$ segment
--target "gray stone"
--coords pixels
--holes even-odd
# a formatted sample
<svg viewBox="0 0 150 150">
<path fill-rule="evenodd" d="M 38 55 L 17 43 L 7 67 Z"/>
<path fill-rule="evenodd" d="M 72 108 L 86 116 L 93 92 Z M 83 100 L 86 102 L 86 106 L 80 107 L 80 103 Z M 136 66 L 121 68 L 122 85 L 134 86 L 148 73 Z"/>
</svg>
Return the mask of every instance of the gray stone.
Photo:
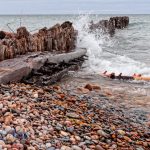
<svg viewBox="0 0 150 150">
<path fill-rule="evenodd" d="M 80 146 L 74 145 L 72 146 L 72 150 L 82 150 L 82 148 L 78 147 Z"/>
<path fill-rule="evenodd" d="M 80 117 L 78 114 L 74 113 L 66 113 L 66 116 L 72 118 L 79 119 Z"/>
<path fill-rule="evenodd" d="M 51 148 L 47 148 L 46 150 L 55 150 L 55 147 L 49 147 Z"/>
</svg>

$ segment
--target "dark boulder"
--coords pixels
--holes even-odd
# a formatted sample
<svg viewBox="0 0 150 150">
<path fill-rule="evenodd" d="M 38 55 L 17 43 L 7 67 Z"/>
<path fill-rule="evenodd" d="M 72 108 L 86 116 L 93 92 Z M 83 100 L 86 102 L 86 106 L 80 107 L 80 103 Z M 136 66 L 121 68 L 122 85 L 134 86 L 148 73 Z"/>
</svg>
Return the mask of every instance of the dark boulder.
<svg viewBox="0 0 150 150">
<path fill-rule="evenodd" d="M 1 40 L 5 38 L 6 34 L 4 31 L 0 31 L 0 38 Z"/>
<path fill-rule="evenodd" d="M 112 17 L 108 20 L 102 20 L 97 23 L 93 23 L 93 22 L 92 20 L 89 27 L 91 31 L 99 29 L 104 31 L 104 33 L 110 33 L 108 34 L 113 35 L 115 33 L 115 29 L 121 29 L 126 28 L 129 24 L 129 17 L 126 16 L 122 17 Z"/>
</svg>

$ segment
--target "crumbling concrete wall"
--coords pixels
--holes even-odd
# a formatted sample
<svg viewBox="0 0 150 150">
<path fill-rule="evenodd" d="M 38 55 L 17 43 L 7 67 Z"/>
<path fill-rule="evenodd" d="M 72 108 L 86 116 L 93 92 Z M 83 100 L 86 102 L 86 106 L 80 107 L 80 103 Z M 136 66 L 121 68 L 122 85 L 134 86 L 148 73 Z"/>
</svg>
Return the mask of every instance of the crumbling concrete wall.
<svg viewBox="0 0 150 150">
<path fill-rule="evenodd" d="M 95 23 L 91 22 L 90 27 L 91 30 L 100 29 L 102 29 L 104 32 L 109 33 L 112 35 L 115 33 L 115 29 L 121 29 L 126 28 L 129 24 L 129 17 L 125 16 L 123 17 L 112 17 L 108 20 L 102 20 L 97 23 Z"/>
<path fill-rule="evenodd" d="M 40 29 L 37 33 L 31 34 L 29 33 L 25 27 L 22 27 L 18 28 L 16 33 L 9 33 L 2 31 L 0 31 L 0 61 L 13 58 L 17 55 L 20 55 L 28 53 L 26 52 L 46 51 L 51 51 L 49 52 L 56 51 L 61 53 L 64 52 L 68 52 L 74 49 L 75 47 L 77 32 L 72 25 L 72 23 L 68 21 L 67 21 L 62 24 L 57 24 L 49 29 L 45 27 L 46 28 Z"/>
</svg>

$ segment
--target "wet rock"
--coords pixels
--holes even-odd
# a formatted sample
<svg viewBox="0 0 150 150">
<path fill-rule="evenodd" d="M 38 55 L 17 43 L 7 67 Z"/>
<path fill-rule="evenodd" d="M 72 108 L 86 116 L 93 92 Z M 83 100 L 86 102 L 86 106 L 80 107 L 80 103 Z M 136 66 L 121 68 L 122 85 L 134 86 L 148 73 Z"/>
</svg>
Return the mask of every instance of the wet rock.
<svg viewBox="0 0 150 150">
<path fill-rule="evenodd" d="M 13 114 L 9 113 L 6 113 L 4 116 L 4 121 L 5 125 L 8 125 L 12 122 Z"/>
<path fill-rule="evenodd" d="M 129 138 L 130 137 L 125 136 L 123 137 L 126 141 L 131 142 L 133 141 Z"/>
<path fill-rule="evenodd" d="M 1 146 L 5 146 L 5 142 L 2 140 L 0 140 L 0 144 Z"/>
<path fill-rule="evenodd" d="M 63 146 L 62 145 L 61 150 L 71 150 L 71 148 L 67 146 Z"/>
<path fill-rule="evenodd" d="M 7 133 L 13 131 L 13 130 L 10 126 L 6 126 L 5 129 L 5 130 Z"/>
<path fill-rule="evenodd" d="M 81 87 L 77 89 L 78 91 L 79 92 L 83 94 L 86 94 L 90 91 L 86 88 Z"/>
<path fill-rule="evenodd" d="M 6 139 L 7 143 L 11 143 L 15 142 L 16 139 L 12 136 L 14 135 L 8 134 L 6 137 Z"/>
<path fill-rule="evenodd" d="M 74 127 L 72 125 L 71 127 L 67 127 L 66 130 L 71 133 L 74 131 Z"/>
<path fill-rule="evenodd" d="M 93 88 L 91 84 L 87 84 L 87 86 L 86 84 L 84 88 L 88 89 L 90 91 L 94 90 L 93 89 Z"/>
<path fill-rule="evenodd" d="M 0 109 L 4 108 L 3 107 L 3 104 L 0 104 Z"/>
<path fill-rule="evenodd" d="M 93 135 L 91 136 L 92 140 L 98 140 L 99 138 L 99 136 L 97 135 Z"/>
<path fill-rule="evenodd" d="M 74 145 L 72 146 L 72 150 L 82 150 L 82 148 L 78 147 L 80 146 Z"/>
<path fill-rule="evenodd" d="M 56 150 L 55 147 L 49 147 L 51 148 L 47 148 L 47 150 Z"/>
<path fill-rule="evenodd" d="M 28 150 L 36 150 L 33 146 L 30 146 L 29 145 Z"/>
<path fill-rule="evenodd" d="M 79 141 L 82 139 L 78 136 L 75 136 L 75 138 L 78 142 Z"/>
<path fill-rule="evenodd" d="M 116 131 L 121 135 L 125 135 L 125 131 L 121 130 Z"/>
<path fill-rule="evenodd" d="M 99 145 L 98 144 L 95 148 L 95 150 L 104 150 L 104 148 L 103 148 Z"/>
<path fill-rule="evenodd" d="M 97 23 L 95 23 L 91 22 L 89 29 L 90 27 L 91 31 L 98 29 L 103 30 L 105 34 L 106 33 L 109 33 L 110 35 L 114 35 L 115 31 L 115 29 L 122 29 L 128 26 L 129 24 L 129 17 L 125 16 L 121 17 L 112 17 L 108 20 L 102 20 Z"/>
<path fill-rule="evenodd" d="M 89 91 L 96 90 L 101 90 L 100 86 L 96 84 L 87 84 L 87 86 L 86 84 L 84 88 L 88 89 Z"/>
<path fill-rule="evenodd" d="M 66 113 L 66 116 L 70 118 L 72 118 L 79 119 L 80 117 L 78 114 L 74 113 Z"/>
<path fill-rule="evenodd" d="M 92 88 L 95 90 L 101 90 L 101 87 L 97 84 L 92 84 Z"/>
<path fill-rule="evenodd" d="M 61 131 L 60 130 L 60 134 L 63 136 L 68 136 L 69 134 L 67 132 Z"/>
<path fill-rule="evenodd" d="M 0 134 L 5 135 L 7 134 L 7 131 L 3 130 L 0 130 Z"/>
<path fill-rule="evenodd" d="M 137 147 L 139 148 L 136 148 L 136 150 L 145 150 L 141 147 Z"/>
<path fill-rule="evenodd" d="M 98 130 L 97 133 L 98 135 L 104 137 L 108 137 L 109 135 L 105 132 L 102 130 Z"/>
<path fill-rule="evenodd" d="M 51 147 L 51 143 L 47 143 L 45 144 L 46 148 L 47 148 Z"/>
</svg>

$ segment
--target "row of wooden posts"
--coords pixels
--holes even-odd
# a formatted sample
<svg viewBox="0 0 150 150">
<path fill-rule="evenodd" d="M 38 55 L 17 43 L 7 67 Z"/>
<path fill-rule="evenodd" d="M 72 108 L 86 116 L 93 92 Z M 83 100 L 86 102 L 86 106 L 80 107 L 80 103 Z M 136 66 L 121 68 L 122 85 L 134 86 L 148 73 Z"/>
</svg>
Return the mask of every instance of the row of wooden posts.
<svg viewBox="0 0 150 150">
<path fill-rule="evenodd" d="M 17 55 L 20 55 L 28 53 L 26 52 L 46 51 L 51 51 L 49 52 L 56 51 L 61 53 L 63 52 L 67 52 L 75 48 L 76 39 L 77 31 L 76 32 L 71 22 L 67 21 L 62 24 L 57 24 L 49 29 L 45 27 L 46 28 L 40 29 L 37 33 L 31 34 L 29 33 L 25 27 L 22 27 L 18 28 L 16 33 L 9 33 L 2 31 L 0 31 L 0 61 L 13 58 Z"/>
<path fill-rule="evenodd" d="M 129 17 L 125 16 L 121 17 L 112 17 L 108 20 L 100 20 L 99 22 L 95 23 L 92 21 L 90 25 L 90 29 L 93 31 L 94 30 L 101 29 L 106 32 L 111 34 L 112 35 L 114 34 L 116 29 L 121 29 L 126 28 L 129 24 Z"/>
</svg>

